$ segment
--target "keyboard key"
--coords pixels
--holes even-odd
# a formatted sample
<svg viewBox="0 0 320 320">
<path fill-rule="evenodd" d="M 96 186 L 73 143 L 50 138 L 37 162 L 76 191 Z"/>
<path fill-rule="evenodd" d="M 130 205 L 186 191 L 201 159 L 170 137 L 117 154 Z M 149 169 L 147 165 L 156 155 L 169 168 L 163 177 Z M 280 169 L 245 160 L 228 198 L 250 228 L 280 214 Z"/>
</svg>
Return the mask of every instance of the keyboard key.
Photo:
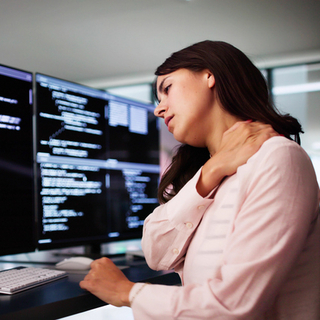
<svg viewBox="0 0 320 320">
<path fill-rule="evenodd" d="M 67 276 L 67 272 L 59 270 L 46 269 L 29 267 L 18 267 L 8 270 L 0 271 L 0 293 L 7 294 L 13 294 L 19 292 L 53 281 L 60 279 Z"/>
</svg>

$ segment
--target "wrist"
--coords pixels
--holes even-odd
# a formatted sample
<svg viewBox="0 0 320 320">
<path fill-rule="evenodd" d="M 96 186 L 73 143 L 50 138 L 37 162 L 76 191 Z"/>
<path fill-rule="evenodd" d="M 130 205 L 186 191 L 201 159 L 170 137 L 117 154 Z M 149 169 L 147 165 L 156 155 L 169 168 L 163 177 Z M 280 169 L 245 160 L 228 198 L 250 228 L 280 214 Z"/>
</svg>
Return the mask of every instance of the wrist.
<svg viewBox="0 0 320 320">
<path fill-rule="evenodd" d="M 206 197 L 215 187 L 219 185 L 219 184 L 225 176 L 226 174 L 225 175 L 224 165 L 211 161 L 212 157 L 203 167 L 198 181 L 196 187 L 197 191 L 202 197 Z"/>
<path fill-rule="evenodd" d="M 130 305 L 129 305 L 131 308 L 134 301 L 136 298 L 144 288 L 146 286 L 151 283 L 139 283 L 139 285 L 137 289 L 135 289 L 131 297 L 129 297 L 130 299 Z"/>
<path fill-rule="evenodd" d="M 120 299 L 122 303 L 123 306 L 127 306 L 130 307 L 131 305 L 130 298 L 129 300 L 130 292 L 132 288 L 135 284 L 134 282 L 127 281 L 129 282 L 125 284 L 124 288 L 122 288 L 121 293 Z"/>
</svg>

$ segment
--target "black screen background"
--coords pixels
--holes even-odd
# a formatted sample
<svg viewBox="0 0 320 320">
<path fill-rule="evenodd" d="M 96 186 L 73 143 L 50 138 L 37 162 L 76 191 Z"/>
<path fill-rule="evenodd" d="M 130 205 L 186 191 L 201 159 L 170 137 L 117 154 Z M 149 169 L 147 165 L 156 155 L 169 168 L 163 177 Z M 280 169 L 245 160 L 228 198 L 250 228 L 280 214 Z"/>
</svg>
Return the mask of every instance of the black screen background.
<svg viewBox="0 0 320 320">
<path fill-rule="evenodd" d="M 0 96 L 17 100 L 18 104 L 11 104 L 6 102 L 0 101 L 0 114 L 21 118 L 20 126 L 20 130 L 11 130 L 0 128 L 0 196 L 1 200 L 0 223 L 0 255 L 28 252 L 35 250 L 34 229 L 34 203 L 33 199 L 34 195 L 33 190 L 34 175 L 33 168 L 33 136 L 32 121 L 33 107 L 29 102 L 30 91 L 32 88 L 32 83 L 18 79 L 0 75 Z"/>
</svg>

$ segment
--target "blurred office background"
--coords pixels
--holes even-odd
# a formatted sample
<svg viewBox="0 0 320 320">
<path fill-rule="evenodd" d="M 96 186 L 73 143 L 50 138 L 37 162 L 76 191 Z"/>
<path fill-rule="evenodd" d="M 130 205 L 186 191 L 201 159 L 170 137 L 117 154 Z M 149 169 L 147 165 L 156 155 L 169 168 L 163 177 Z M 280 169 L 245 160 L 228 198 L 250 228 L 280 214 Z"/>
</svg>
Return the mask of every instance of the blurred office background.
<svg viewBox="0 0 320 320">
<path fill-rule="evenodd" d="M 320 18 L 320 0 L 314 0 L 127 0 L 43 0 L 0 0 L 0 20 L 1 34 L 0 63 L 34 72 L 39 72 L 107 90 L 113 93 L 152 103 L 151 84 L 154 80 L 153 71 L 171 53 L 195 42 L 207 39 L 227 41 L 244 51 L 267 76 L 276 104 L 280 110 L 291 113 L 299 119 L 306 133 L 302 136 L 302 144 L 312 158 L 319 177 L 320 155 Z M 172 150 L 176 143 L 164 127 L 161 134 L 162 165 L 166 166 Z"/>
<path fill-rule="evenodd" d="M 314 162 L 319 179 L 320 173 L 320 6 L 320 0 L 89 0 L 0 0 L 0 24 L 1 32 L 0 63 L 34 72 L 40 72 L 45 74 L 107 90 L 116 94 L 153 103 L 151 84 L 154 80 L 153 72 L 160 63 L 173 52 L 193 43 L 206 39 L 227 41 L 244 51 L 266 75 L 279 110 L 290 113 L 299 119 L 303 126 L 305 133 L 302 138 L 302 144 Z M 170 158 L 172 148 L 177 144 L 162 124 L 161 136 L 162 166 L 166 166 Z"/>
<path fill-rule="evenodd" d="M 154 80 L 153 72 L 171 53 L 193 43 L 207 39 L 227 41 L 246 53 L 267 77 L 276 104 L 280 110 L 290 113 L 299 119 L 306 133 L 302 137 L 302 145 L 310 156 L 315 166 L 319 180 L 320 174 L 320 0 L 314 0 L 60 0 L 0 0 L 0 63 L 33 72 L 38 72 L 110 91 L 112 93 L 148 102 L 153 102 L 151 84 Z M 176 143 L 162 122 L 161 138 L 162 166 L 166 166 L 171 156 L 171 152 Z M 72 319 L 99 318 L 98 309 L 89 313 L 72 317 Z M 124 308 L 120 318 L 132 319 L 131 312 Z M 100 315 L 101 319 L 115 311 L 102 308 Z"/>
</svg>

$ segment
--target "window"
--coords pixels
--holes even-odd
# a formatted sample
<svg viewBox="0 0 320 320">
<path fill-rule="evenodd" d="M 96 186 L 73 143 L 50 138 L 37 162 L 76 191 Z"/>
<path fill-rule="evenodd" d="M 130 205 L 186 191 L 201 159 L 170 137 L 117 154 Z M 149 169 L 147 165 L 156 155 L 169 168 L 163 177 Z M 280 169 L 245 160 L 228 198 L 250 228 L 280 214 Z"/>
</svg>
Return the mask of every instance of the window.
<svg viewBox="0 0 320 320">
<path fill-rule="evenodd" d="M 272 92 L 275 104 L 279 110 L 285 113 L 289 113 L 300 121 L 305 133 L 301 135 L 301 145 L 309 155 L 314 165 L 319 183 L 320 181 L 320 63 L 307 64 L 277 68 L 271 69 L 271 74 Z"/>
</svg>

